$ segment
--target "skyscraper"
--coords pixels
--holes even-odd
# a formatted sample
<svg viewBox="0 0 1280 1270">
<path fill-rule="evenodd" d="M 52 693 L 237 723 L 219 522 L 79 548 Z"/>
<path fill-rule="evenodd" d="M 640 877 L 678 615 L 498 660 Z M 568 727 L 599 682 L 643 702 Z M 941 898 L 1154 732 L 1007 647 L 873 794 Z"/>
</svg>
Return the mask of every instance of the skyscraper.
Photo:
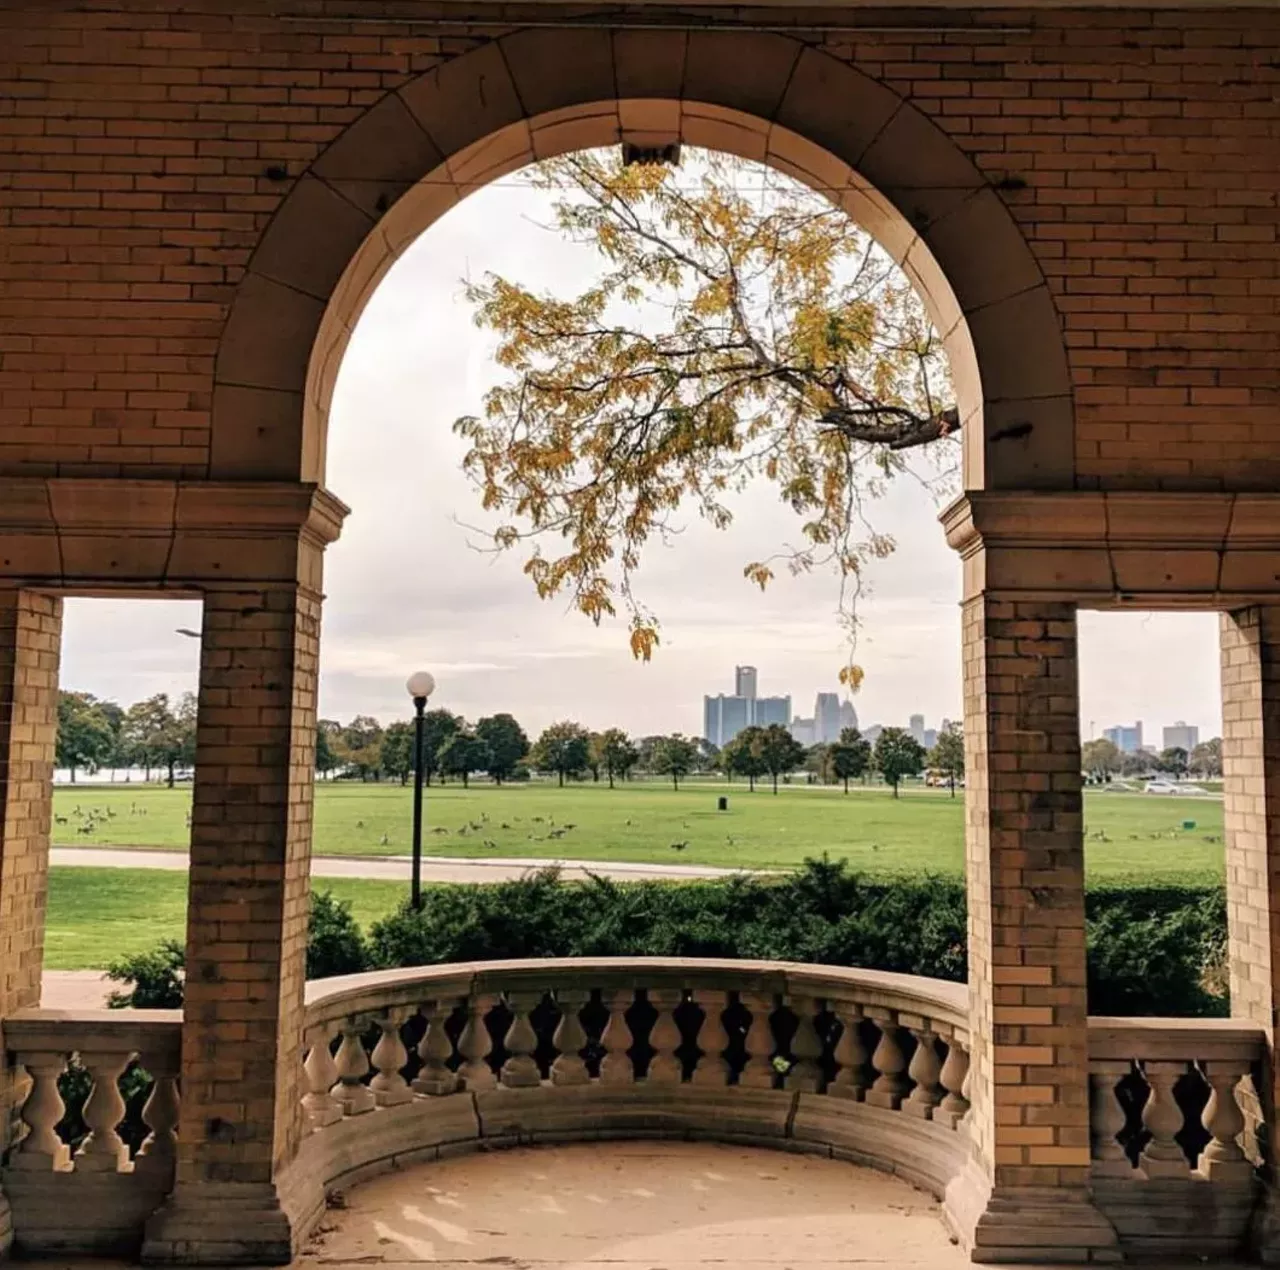
<svg viewBox="0 0 1280 1270">
<path fill-rule="evenodd" d="M 909 720 L 909 731 L 911 735 L 919 744 L 924 745 L 925 741 L 925 723 L 923 714 L 912 714 Z"/>
<path fill-rule="evenodd" d="M 720 749 L 751 724 L 751 707 L 754 703 L 743 697 L 720 694 L 714 697 L 704 696 L 704 738 Z"/>
<path fill-rule="evenodd" d="M 1179 720 L 1172 726 L 1163 727 L 1163 749 L 1181 748 L 1189 754 L 1199 743 L 1199 728 Z"/>
<path fill-rule="evenodd" d="M 1143 748 L 1143 730 L 1142 723 L 1139 719 L 1132 727 L 1121 725 L 1104 730 L 1103 735 L 1105 739 L 1111 741 L 1121 753 L 1136 753 Z"/>
<path fill-rule="evenodd" d="M 841 704 L 838 694 L 821 692 L 816 695 L 814 717 L 815 743 L 822 744 L 838 740 L 840 729 Z"/>
<path fill-rule="evenodd" d="M 856 710 L 851 701 L 846 698 L 840 705 L 839 720 L 839 725 L 842 732 L 846 729 L 858 729 L 858 718 Z"/>
<path fill-rule="evenodd" d="M 736 666 L 735 671 L 735 696 L 754 700 L 757 695 L 757 669 L 752 666 Z"/>
<path fill-rule="evenodd" d="M 779 724 L 785 727 L 791 722 L 791 696 L 778 696 L 776 697 L 759 697 L 754 700 L 754 725 L 761 727 L 767 727 L 774 724 Z"/>
</svg>

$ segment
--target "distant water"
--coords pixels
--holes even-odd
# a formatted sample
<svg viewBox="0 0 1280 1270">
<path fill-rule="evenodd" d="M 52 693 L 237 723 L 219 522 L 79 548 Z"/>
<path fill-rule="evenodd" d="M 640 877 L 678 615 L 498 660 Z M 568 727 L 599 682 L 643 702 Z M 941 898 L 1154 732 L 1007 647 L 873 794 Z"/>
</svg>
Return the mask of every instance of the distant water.
<svg viewBox="0 0 1280 1270">
<path fill-rule="evenodd" d="M 76 787 L 84 786 L 145 785 L 145 771 L 139 767 L 132 769 L 101 769 L 90 774 L 81 769 L 77 771 Z M 69 769 L 56 769 L 54 775 L 54 785 L 71 785 Z M 151 769 L 151 785 L 164 785 L 168 779 L 164 769 Z M 177 779 L 179 783 L 190 780 L 190 773 L 178 772 Z"/>
</svg>

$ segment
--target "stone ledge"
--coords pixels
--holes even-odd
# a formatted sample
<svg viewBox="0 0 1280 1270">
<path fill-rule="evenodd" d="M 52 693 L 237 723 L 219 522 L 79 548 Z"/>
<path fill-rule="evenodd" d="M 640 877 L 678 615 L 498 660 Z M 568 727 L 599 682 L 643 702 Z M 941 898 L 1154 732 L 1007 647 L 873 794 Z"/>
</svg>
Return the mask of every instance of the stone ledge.
<svg viewBox="0 0 1280 1270">
<path fill-rule="evenodd" d="M 940 517 L 949 543 L 963 559 L 965 597 L 988 593 L 1075 601 L 1093 607 L 1168 607 L 1223 610 L 1280 597 L 1280 495 L 1257 493 L 1192 493 L 1156 491 L 1021 491 L 1015 492 L 969 491 L 945 508 Z"/>
<path fill-rule="evenodd" d="M 202 584 L 295 580 L 300 574 L 299 554 L 305 548 L 320 549 L 337 538 L 348 508 L 317 484 L 278 482 L 199 482 L 40 477 L 0 477 L 0 580 L 65 590 L 140 591 L 152 588 L 197 589 Z"/>
</svg>

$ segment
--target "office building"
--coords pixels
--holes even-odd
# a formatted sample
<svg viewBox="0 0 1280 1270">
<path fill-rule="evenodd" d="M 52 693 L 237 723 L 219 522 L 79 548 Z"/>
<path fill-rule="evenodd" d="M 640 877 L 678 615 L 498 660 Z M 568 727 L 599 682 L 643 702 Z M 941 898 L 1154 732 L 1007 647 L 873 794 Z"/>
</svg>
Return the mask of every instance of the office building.
<svg viewBox="0 0 1280 1270">
<path fill-rule="evenodd" d="M 925 745 L 925 723 L 923 714 L 914 714 L 910 716 L 908 730 L 911 736 L 921 745 Z"/>
<path fill-rule="evenodd" d="M 839 719 L 839 726 L 842 733 L 846 729 L 856 729 L 858 725 L 858 718 L 856 710 L 850 700 L 846 699 L 840 704 Z"/>
<path fill-rule="evenodd" d="M 840 700 L 838 694 L 821 692 L 816 695 L 814 715 L 815 743 L 824 744 L 838 740 L 840 729 Z"/>
<path fill-rule="evenodd" d="M 1137 753 L 1143 749 L 1143 726 L 1141 721 L 1137 721 L 1134 726 L 1119 725 L 1104 730 L 1103 734 L 1104 738 L 1112 743 L 1122 753 Z"/>
<path fill-rule="evenodd" d="M 1163 727 L 1163 749 L 1180 748 L 1189 754 L 1199 743 L 1199 728 L 1179 720 L 1174 725 Z"/>
<path fill-rule="evenodd" d="M 746 698 L 721 694 L 704 697 L 704 738 L 720 749 L 751 724 L 751 707 L 753 703 Z"/>
<path fill-rule="evenodd" d="M 791 721 L 789 728 L 790 734 L 796 742 L 807 747 L 815 745 L 815 720 L 811 718 L 796 717 Z"/>
<path fill-rule="evenodd" d="M 754 699 L 754 725 L 761 727 L 779 724 L 785 727 L 789 725 L 791 718 L 791 696 L 778 696 L 776 697 L 762 697 Z"/>
<path fill-rule="evenodd" d="M 735 670 L 735 696 L 751 699 L 755 699 L 757 695 L 757 669 L 752 666 L 737 666 Z"/>
</svg>

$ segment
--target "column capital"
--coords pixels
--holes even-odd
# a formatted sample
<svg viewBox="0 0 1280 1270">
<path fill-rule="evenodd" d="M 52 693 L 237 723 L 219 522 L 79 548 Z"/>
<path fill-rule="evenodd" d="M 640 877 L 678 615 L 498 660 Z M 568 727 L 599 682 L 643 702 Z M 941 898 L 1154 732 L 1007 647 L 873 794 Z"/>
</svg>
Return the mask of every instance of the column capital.
<svg viewBox="0 0 1280 1270">
<path fill-rule="evenodd" d="M 315 483 L 141 480 L 47 477 L 0 477 L 0 586 L 8 581 L 30 587 L 98 593 L 145 593 L 158 588 L 199 591 L 203 585 L 285 581 L 299 577 L 301 555 L 316 555 L 338 536 L 349 509 L 327 490 Z"/>
<path fill-rule="evenodd" d="M 1205 609 L 1218 610 L 1280 599 L 1280 494 L 1262 493 L 1127 491 L 968 491 L 945 508 L 939 517 L 949 542 L 963 561 L 965 597 L 990 592 L 1072 601 L 1088 607 Z"/>
</svg>

